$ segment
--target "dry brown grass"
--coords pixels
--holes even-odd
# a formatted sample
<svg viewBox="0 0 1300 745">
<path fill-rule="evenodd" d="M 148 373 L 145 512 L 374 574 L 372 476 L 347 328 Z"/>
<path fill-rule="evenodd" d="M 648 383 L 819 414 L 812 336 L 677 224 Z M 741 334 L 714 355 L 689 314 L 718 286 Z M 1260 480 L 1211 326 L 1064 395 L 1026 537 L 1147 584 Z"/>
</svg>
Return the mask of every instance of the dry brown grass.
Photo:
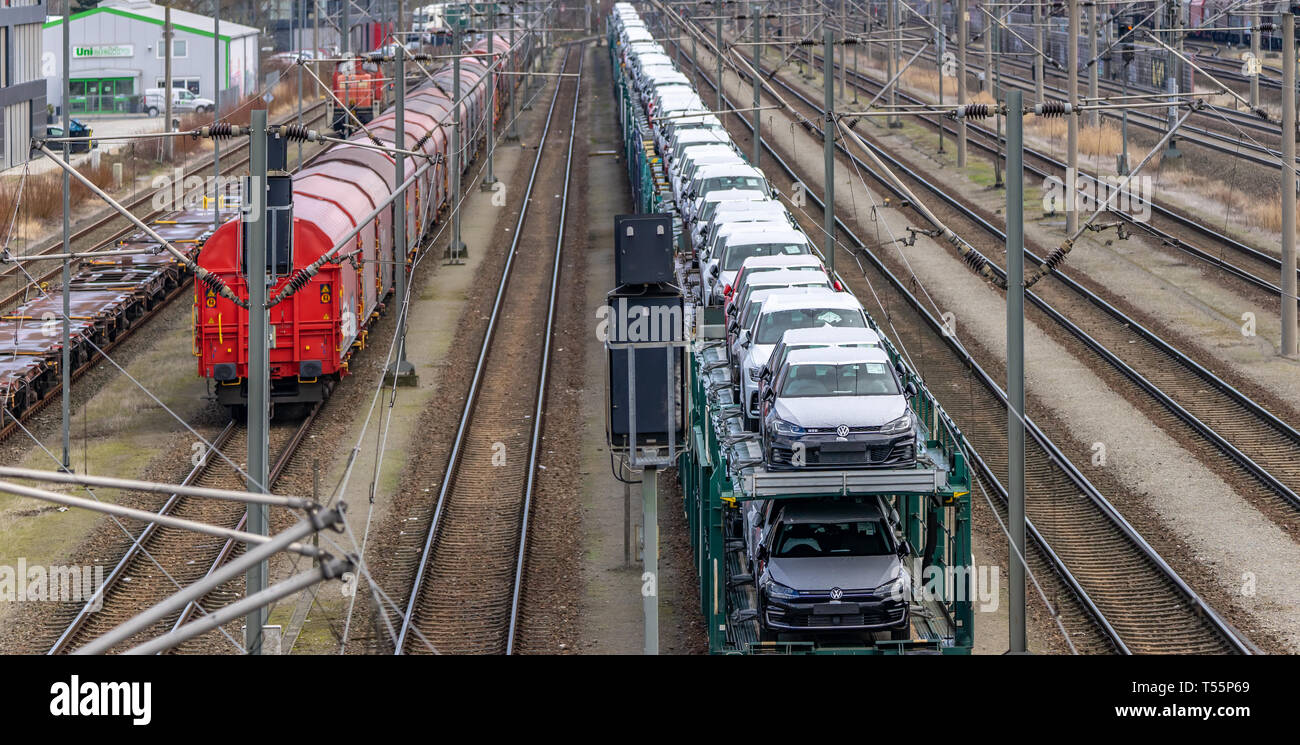
<svg viewBox="0 0 1300 745">
<path fill-rule="evenodd" d="M 0 180 L 0 245 L 6 245 L 17 236 L 37 237 L 43 232 L 42 225 L 62 215 L 62 172 L 56 170 L 28 176 L 23 184 L 21 175 L 7 176 Z M 145 170 L 168 161 L 162 138 L 139 139 L 132 145 L 102 156 L 98 168 L 85 164 L 77 170 L 98 187 L 108 190 L 112 184 L 112 171 L 114 163 L 122 163 L 128 173 L 134 172 L 143 162 Z M 272 91 L 274 96 L 269 113 L 272 119 L 285 117 L 297 109 L 297 76 L 291 73 L 281 80 Z M 172 138 L 173 153 L 170 161 L 181 163 L 199 154 L 211 151 L 211 141 L 182 136 Z M 247 126 L 252 108 L 266 105 L 259 96 L 247 96 L 222 119 L 237 124 Z M 70 202 L 74 214 L 79 214 L 79 207 L 93 197 L 89 189 L 74 180 L 71 185 Z M 211 115 L 186 114 L 178 117 L 180 131 L 193 130 L 211 122 Z M 311 77 L 304 77 L 304 104 L 313 95 L 321 95 Z M 15 217 L 15 206 L 20 195 L 21 183 L 21 203 Z"/>
<path fill-rule="evenodd" d="M 1037 116 L 1030 116 L 1025 119 L 1025 125 L 1028 131 L 1038 136 L 1056 141 L 1064 142 L 1067 136 L 1068 129 L 1066 119 L 1059 117 L 1050 118 Z"/>
<path fill-rule="evenodd" d="M 914 66 L 904 71 L 901 78 L 903 85 L 913 90 L 926 93 L 934 100 L 938 100 L 939 93 L 940 77 L 938 71 Z M 946 99 L 951 99 L 955 96 L 957 88 L 957 77 L 944 77 L 943 79 L 943 89 Z"/>
<path fill-rule="evenodd" d="M 14 235 L 29 234 L 36 224 L 60 216 L 62 212 L 62 171 L 48 171 L 37 175 L 28 175 L 24 184 L 21 176 L 6 176 L 0 184 L 0 244 L 8 244 L 10 237 L 11 224 L 15 221 L 15 205 L 21 196 L 21 203 L 16 216 L 17 224 L 12 226 Z M 122 160 L 115 154 L 101 159 L 99 166 L 95 168 L 88 163 L 77 170 L 99 188 L 108 188 L 112 183 L 112 164 Z M 70 203 L 74 213 L 80 204 L 92 197 L 91 190 L 74 179 L 71 183 Z"/>
<path fill-rule="evenodd" d="M 1176 188 L 1193 194 L 1216 207 L 1217 214 L 1225 216 L 1230 223 L 1272 234 L 1280 235 L 1282 224 L 1281 205 L 1279 200 L 1265 199 L 1250 195 L 1229 184 L 1213 178 L 1209 178 L 1185 168 L 1161 168 L 1158 160 L 1152 163 L 1152 172 L 1158 172 L 1158 183 L 1162 186 Z"/>
<path fill-rule="evenodd" d="M 1122 151 L 1123 143 L 1121 133 L 1118 127 L 1110 123 L 1103 123 L 1100 127 L 1082 126 L 1079 133 L 1079 146 L 1082 153 L 1089 156 L 1113 156 L 1118 154 Z"/>
</svg>

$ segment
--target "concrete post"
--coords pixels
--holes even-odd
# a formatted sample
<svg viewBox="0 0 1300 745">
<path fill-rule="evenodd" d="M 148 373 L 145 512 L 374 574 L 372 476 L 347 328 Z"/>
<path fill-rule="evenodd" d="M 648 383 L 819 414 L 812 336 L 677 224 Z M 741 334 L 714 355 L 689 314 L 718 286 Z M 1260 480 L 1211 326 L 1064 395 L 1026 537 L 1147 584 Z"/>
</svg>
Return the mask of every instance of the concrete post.
<svg viewBox="0 0 1300 745">
<path fill-rule="evenodd" d="M 1282 158 L 1283 162 L 1281 191 L 1282 207 L 1281 298 L 1282 308 L 1281 351 L 1284 356 L 1292 357 L 1297 354 L 1297 299 L 1296 246 L 1296 176 L 1295 172 L 1296 144 L 1296 68 L 1295 15 L 1286 12 L 1282 17 L 1283 53 Z"/>
<path fill-rule="evenodd" d="M 268 492 L 269 457 L 267 435 L 269 427 L 269 352 L 266 272 L 267 260 L 267 110 L 255 109 L 250 112 L 249 193 L 244 195 L 244 223 L 249 311 L 247 427 L 247 491 Z M 261 654 L 262 629 L 267 617 L 265 608 L 256 608 L 246 616 L 245 647 L 248 654 Z M 267 505 L 249 503 L 247 510 L 247 531 L 259 535 L 268 535 Z M 263 561 L 248 568 L 246 580 L 246 598 L 262 591 L 267 587 L 267 563 Z"/>
<path fill-rule="evenodd" d="M 824 100 L 825 116 L 823 124 L 824 162 L 824 232 L 824 248 L 830 276 L 834 276 L 835 269 L 834 168 L 834 137 L 836 130 L 836 121 L 834 113 L 834 77 L 829 66 L 833 56 L 833 37 L 831 28 L 826 24 L 823 33 L 823 58 L 827 63 L 824 78 Z"/>
<path fill-rule="evenodd" d="M 1025 619 L 1026 585 L 1026 568 L 1024 564 L 1026 523 L 1024 479 L 1024 293 L 1023 148 L 1022 93 L 1017 88 L 1007 92 L 1007 152 L 1006 207 L 1007 298 L 1006 315 L 1007 338 L 1008 450 L 1008 526 L 1011 544 L 1009 559 L 1009 654 L 1022 654 L 1027 651 Z"/>
<path fill-rule="evenodd" d="M 967 0 L 956 0 L 957 4 L 958 50 L 958 105 L 964 105 L 968 102 L 967 79 L 967 39 L 968 33 Z M 957 127 L 957 167 L 964 169 L 967 165 L 967 129 L 966 122 L 963 118 L 958 120 Z"/>
<path fill-rule="evenodd" d="M 1067 162 L 1068 168 L 1065 183 L 1066 234 L 1072 234 L 1076 231 L 1078 223 L 1078 215 L 1075 209 L 1078 165 L 1078 139 L 1079 117 L 1074 114 L 1067 114 Z M 1079 0 L 1069 0 L 1069 19 L 1067 39 L 1067 102 L 1072 106 L 1078 106 L 1078 38 L 1080 26 Z"/>
</svg>

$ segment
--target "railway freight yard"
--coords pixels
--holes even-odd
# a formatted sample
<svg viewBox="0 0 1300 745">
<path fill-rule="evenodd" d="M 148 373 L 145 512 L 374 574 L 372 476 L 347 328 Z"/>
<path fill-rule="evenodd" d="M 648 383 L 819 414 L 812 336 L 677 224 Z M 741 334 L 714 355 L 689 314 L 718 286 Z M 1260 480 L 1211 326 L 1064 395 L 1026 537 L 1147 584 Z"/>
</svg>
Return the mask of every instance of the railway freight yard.
<svg viewBox="0 0 1300 745">
<path fill-rule="evenodd" d="M 1115 657 L 1159 658 L 1089 691 L 1104 717 L 1176 694 L 1219 717 L 1251 717 L 1253 667 L 1226 657 L 1300 655 L 1300 353 L 1297 346 L 1295 14 L 1291 6 L 1239 1 L 705 0 L 411 4 L 396 1 L 309 7 L 289 22 L 289 50 L 264 33 L 263 81 L 148 131 L 124 127 L 103 159 L 64 112 L 30 134 L 30 161 L 0 174 L 0 651 L 41 661 L 61 681 L 83 655 L 200 655 L 215 675 L 244 676 L 229 655 L 298 656 L 318 676 L 347 669 L 325 656 L 528 655 L 1002 656 Z"/>
</svg>

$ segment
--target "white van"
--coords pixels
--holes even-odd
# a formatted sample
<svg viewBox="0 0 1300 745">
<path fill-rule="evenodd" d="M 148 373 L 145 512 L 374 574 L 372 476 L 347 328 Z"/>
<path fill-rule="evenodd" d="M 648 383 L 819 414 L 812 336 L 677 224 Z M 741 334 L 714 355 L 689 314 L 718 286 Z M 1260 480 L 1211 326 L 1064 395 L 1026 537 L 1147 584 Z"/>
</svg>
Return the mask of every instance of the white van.
<svg viewBox="0 0 1300 745">
<path fill-rule="evenodd" d="M 184 88 L 174 88 L 172 100 L 173 113 L 205 113 L 213 111 L 215 104 L 211 99 L 198 97 Z M 166 104 L 164 96 L 165 92 L 163 88 L 151 88 L 144 91 L 145 103 L 144 108 L 151 117 L 160 115 L 165 112 Z"/>
</svg>

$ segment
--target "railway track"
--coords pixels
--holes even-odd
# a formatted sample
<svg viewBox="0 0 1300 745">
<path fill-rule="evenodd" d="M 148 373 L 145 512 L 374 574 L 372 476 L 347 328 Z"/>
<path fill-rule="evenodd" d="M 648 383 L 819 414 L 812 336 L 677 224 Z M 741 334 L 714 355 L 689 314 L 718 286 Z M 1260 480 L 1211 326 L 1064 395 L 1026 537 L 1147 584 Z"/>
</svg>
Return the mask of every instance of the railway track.
<svg viewBox="0 0 1300 745">
<path fill-rule="evenodd" d="M 68 613 L 55 613 L 49 621 L 50 631 L 57 636 L 46 653 L 59 654 L 73 651 L 177 591 L 211 574 L 237 550 L 241 550 L 233 540 L 200 534 L 151 522 L 135 534 L 95 597 Z M 243 423 L 232 421 L 218 434 L 202 461 L 191 470 L 181 485 L 237 490 L 246 489 L 245 478 L 213 451 L 224 453 L 233 461 L 241 464 L 247 449 L 247 432 Z M 172 494 L 157 513 L 243 530 L 247 516 L 245 503 L 196 498 Z M 319 404 L 300 421 L 273 422 L 268 436 L 271 453 L 277 454 L 269 472 L 268 490 L 279 480 L 321 409 Z M 117 648 L 118 652 L 171 630 L 188 620 L 198 608 L 192 603 L 173 619 L 160 623 Z M 202 601 L 203 611 L 209 611 L 241 597 L 243 588 L 217 589 Z M 211 633 L 187 642 L 183 649 L 219 638 L 218 648 L 229 643 Z M 103 607 L 93 607 L 98 600 Z"/>
<path fill-rule="evenodd" d="M 1256 116 L 1220 106 L 1209 105 L 1192 116 L 1200 124 L 1185 123 L 1178 134 L 1179 143 L 1190 143 L 1218 153 L 1242 159 L 1255 165 L 1274 170 L 1281 169 L 1281 154 L 1277 147 L 1280 137 L 1280 130 L 1275 123 L 1265 122 Z M 1035 89 L 1034 82 L 1028 76 L 1009 73 L 1005 68 L 1012 67 L 1028 70 L 1031 65 L 1017 60 L 1003 59 L 999 66 L 1002 87 L 1015 87 L 1028 93 L 1031 100 Z M 1129 112 L 1128 125 L 1162 136 L 1169 126 L 1164 117 L 1147 109 L 1136 109 Z M 968 50 L 968 76 L 982 70 L 982 58 L 979 53 Z M 1065 90 L 1045 83 L 1043 92 L 1052 100 L 1063 100 L 1067 98 Z M 1100 81 L 1099 94 L 1120 94 L 1124 87 L 1109 81 Z M 1101 112 L 1104 119 L 1119 122 L 1122 117 L 1118 111 L 1108 110 Z M 804 49 L 799 52 L 806 60 L 810 57 L 820 62 L 820 54 Z M 917 51 L 904 44 L 902 53 L 904 61 Z M 933 53 L 923 52 L 920 59 L 928 61 L 933 70 Z M 1086 95 L 1087 81 L 1080 81 L 1081 95 Z M 1137 86 L 1130 86 L 1130 94 L 1141 91 Z M 1059 76 L 1058 72 L 1048 69 L 1048 76 Z M 912 66 L 919 69 L 923 64 L 919 61 Z"/>
<path fill-rule="evenodd" d="M 99 346 L 107 354 L 123 343 L 179 296 L 187 294 L 192 285 L 192 277 L 186 272 L 183 280 L 111 342 Z M 45 391 L 38 402 L 24 410 L 16 420 L 0 406 L 0 443 L 20 429 L 20 424 L 29 420 L 53 401 L 61 397 L 63 387 L 61 381 Z M 100 233 L 109 225 L 125 218 L 111 209 L 105 216 L 72 234 L 73 242 Z M 247 142 L 242 140 L 236 148 L 242 152 L 237 158 L 223 161 L 223 175 L 234 172 L 248 164 Z M 75 381 L 96 366 L 102 359 L 102 354 L 92 351 L 86 359 L 71 371 L 70 380 Z M 10 307 L 24 298 L 32 286 L 25 276 L 17 277 L 26 284 L 0 300 L 0 309 Z M 129 222 L 95 247 L 92 251 L 105 250 L 112 247 L 115 242 L 135 230 Z M 146 194 L 122 205 L 132 212 L 151 202 L 152 194 Z M 51 281 L 60 276 L 61 268 L 56 268 L 33 277 L 39 284 Z M 50 254 L 62 248 L 60 239 L 33 255 Z M 156 218 L 166 211 L 155 210 L 138 217 L 147 222 Z M 202 174 L 209 164 L 197 164 L 185 176 Z M 7 275 L 22 271 L 15 265 L 0 272 L 0 284 Z M 296 120 L 296 113 L 278 123 L 285 124 Z M 325 107 L 322 101 L 303 113 Z M 324 118 L 322 114 L 312 119 L 305 119 L 309 124 Z M 314 154 L 304 162 L 309 164 Z"/>
<path fill-rule="evenodd" d="M 515 651 L 531 503 L 537 468 L 557 287 L 565 230 L 576 121 L 582 81 L 583 47 L 567 47 L 561 70 L 578 76 L 559 78 L 552 99 L 470 387 L 420 553 L 412 570 L 414 577 L 394 650 L 396 654 L 427 652 L 508 654 Z M 567 148 L 550 147 L 558 113 L 568 112 Z M 556 207 L 533 209 L 547 193 L 560 197 Z M 520 363 L 527 369 L 539 360 L 536 376 L 521 377 Z M 537 327 L 541 318 L 546 318 L 544 330 Z M 525 243 L 540 250 L 520 249 Z"/>
<path fill-rule="evenodd" d="M 1267 246 L 1251 246 L 1193 218 L 1182 211 L 1151 201 L 1151 220 L 1140 220 L 1122 211 L 1114 212 L 1135 230 L 1149 235 L 1168 248 L 1193 257 L 1216 269 L 1221 270 L 1247 287 L 1275 298 L 1281 298 L 1281 290 L 1277 279 L 1281 271 L 1281 261 L 1274 248 Z M 1063 180 L 1067 165 L 1052 156 L 1030 147 L 1025 147 L 1026 170 L 1039 176 L 1054 175 Z M 995 140 L 1005 145 L 1005 138 L 974 121 L 967 121 L 967 132 L 976 136 L 969 140 L 976 147 L 992 154 Z M 849 71 L 850 86 L 873 96 L 883 86 L 871 76 L 856 71 Z M 937 116 L 919 115 L 912 118 L 937 130 L 941 125 L 947 135 L 956 136 L 956 126 Z M 912 104 L 926 104 L 930 103 L 900 90 L 897 94 L 901 101 Z M 1089 174 L 1079 173 L 1079 179 L 1090 179 Z"/>
<path fill-rule="evenodd" d="M 1095 357 L 1120 375 L 1135 397 L 1150 399 L 1146 411 L 1165 431 L 1178 435 L 1183 442 L 1202 442 L 1209 457 L 1201 458 L 1223 475 L 1235 478 L 1243 495 L 1291 535 L 1300 535 L 1296 512 L 1300 507 L 1300 432 L 1164 339 L 1059 269 L 1050 282 L 1025 295 L 1047 326 L 1055 325 L 1067 333 L 1082 357 Z M 985 235 L 976 246 L 1002 276 L 1006 276 L 994 260 L 1005 244 L 1005 234 L 992 223 L 995 217 L 971 208 L 885 151 L 873 145 L 873 151 L 914 188 L 926 191 L 938 198 L 941 217 L 962 236 Z M 776 76 L 772 80 L 820 119 L 820 107 Z M 1026 241 L 1026 258 L 1041 264 L 1047 248 Z M 853 158 L 861 172 L 872 172 L 866 163 Z M 887 181 L 878 182 L 902 198 Z"/>
<path fill-rule="evenodd" d="M 91 251 L 99 250 L 112 246 L 115 241 L 137 229 L 114 210 L 110 209 L 88 225 L 75 229 L 70 236 L 70 243 L 74 245 L 103 236 Z M 28 281 L 18 266 L 10 266 L 0 270 L 0 284 L 21 280 L 24 286 L 0 298 L 0 311 L 23 299 Z M 227 154 L 223 152 L 222 173 L 226 175 L 246 166 L 248 161 L 247 138 L 238 138 Z M 167 211 L 152 209 L 136 212 L 152 204 L 154 191 L 148 191 L 122 203 L 123 207 L 146 223 Z M 303 110 L 304 122 L 308 126 L 323 120 L 326 102 L 322 100 Z M 45 240 L 39 249 L 27 255 L 40 256 L 63 251 L 62 235 Z M 211 171 L 211 162 L 198 162 L 184 171 L 184 178 L 197 177 L 207 178 Z M 61 269 L 56 268 L 35 276 L 37 282 L 48 282 L 58 277 Z M 275 124 L 285 124 L 297 122 L 296 111 Z M 124 222 L 109 233 L 105 230 L 120 222 Z"/>
<path fill-rule="evenodd" d="M 1254 648 L 1200 597 L 1031 420 L 1027 419 L 1026 476 L 1028 531 L 1034 547 L 1030 567 L 1049 568 L 1062 584 L 1065 594 L 1057 602 L 1059 616 L 1080 651 L 1135 653 L 1251 653 Z M 1001 389 L 970 354 L 921 303 L 879 257 L 838 217 L 835 221 L 843 241 L 867 261 L 863 280 L 849 278 L 849 285 L 876 306 L 872 312 L 888 320 L 897 340 L 908 339 L 910 349 L 924 348 L 925 383 L 939 398 L 970 441 L 979 442 L 985 455 L 971 446 L 969 452 L 981 484 L 993 499 L 1005 494 L 1006 400 Z M 808 184 L 766 140 L 763 149 L 792 179 Z M 809 215 L 802 216 L 812 234 L 820 230 Z M 750 125 L 742 116 L 735 118 L 747 131 Z M 810 189 L 807 193 L 820 208 L 820 201 Z M 702 80 L 712 87 L 713 81 L 701 73 Z"/>
</svg>

